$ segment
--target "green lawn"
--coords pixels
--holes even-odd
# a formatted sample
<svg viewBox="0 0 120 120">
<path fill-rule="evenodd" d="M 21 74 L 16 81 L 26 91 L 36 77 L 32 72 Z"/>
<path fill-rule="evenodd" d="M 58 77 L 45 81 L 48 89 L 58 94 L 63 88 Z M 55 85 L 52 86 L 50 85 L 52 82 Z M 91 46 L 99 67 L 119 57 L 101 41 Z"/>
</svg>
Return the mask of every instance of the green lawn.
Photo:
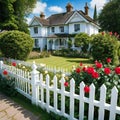
<svg viewBox="0 0 120 120">
<path fill-rule="evenodd" d="M 73 58 L 61 57 L 55 56 L 51 56 L 47 58 L 34 59 L 28 60 L 28 62 L 32 62 L 35 61 L 37 63 L 42 63 L 52 67 L 55 67 L 56 65 L 56 68 L 60 67 L 61 68 L 71 70 L 73 65 L 76 66 L 78 66 L 81 61 L 83 64 L 88 66 L 88 65 L 92 64 L 92 61 L 90 59 L 80 58 Z"/>
</svg>

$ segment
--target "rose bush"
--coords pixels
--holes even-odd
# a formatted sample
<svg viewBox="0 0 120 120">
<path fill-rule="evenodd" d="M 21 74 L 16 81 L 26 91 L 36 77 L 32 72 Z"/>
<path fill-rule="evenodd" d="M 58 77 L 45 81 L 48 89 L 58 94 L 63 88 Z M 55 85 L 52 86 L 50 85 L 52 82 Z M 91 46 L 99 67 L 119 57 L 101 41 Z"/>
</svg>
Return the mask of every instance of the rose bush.
<svg viewBox="0 0 120 120">
<path fill-rule="evenodd" d="M 89 93 L 90 89 L 88 87 L 93 83 L 95 85 L 96 91 L 97 95 L 96 93 L 96 98 L 98 98 L 99 94 L 98 95 L 101 85 L 104 84 L 105 84 L 107 88 L 107 98 L 109 101 L 111 90 L 115 85 L 120 92 L 120 66 L 116 66 L 112 65 L 112 61 L 111 58 L 107 58 L 103 63 L 99 61 L 95 61 L 94 65 L 90 66 L 85 66 L 80 63 L 80 65 L 75 68 L 69 78 L 64 82 L 67 82 L 67 85 L 64 86 L 69 87 L 71 77 L 72 79 L 73 77 L 75 81 L 75 85 L 76 89 L 75 88 L 76 93 L 79 93 L 79 86 L 82 81 L 87 85 L 87 91 L 85 87 L 84 89 L 84 92 L 87 93 Z"/>
</svg>

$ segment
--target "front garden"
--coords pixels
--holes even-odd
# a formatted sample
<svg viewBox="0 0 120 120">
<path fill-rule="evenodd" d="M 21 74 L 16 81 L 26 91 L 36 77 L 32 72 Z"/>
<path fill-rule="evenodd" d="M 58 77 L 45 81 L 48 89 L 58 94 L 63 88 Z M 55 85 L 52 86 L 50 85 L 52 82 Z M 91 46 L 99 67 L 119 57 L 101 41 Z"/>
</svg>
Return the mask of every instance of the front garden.
<svg viewBox="0 0 120 120">
<path fill-rule="evenodd" d="M 15 81 L 12 77 L 12 80 L 9 73 L 13 70 L 14 74 L 24 75 L 31 79 L 26 72 L 31 72 L 32 70 L 30 66 L 24 65 L 18 63 L 14 60 L 9 62 L 9 57 L 16 59 L 27 60 L 28 55 L 30 59 L 27 61 L 32 62 L 34 59 L 36 63 L 43 63 L 43 64 L 57 67 L 61 67 L 65 69 L 70 69 L 70 74 L 65 76 L 64 71 L 56 74 L 57 80 L 58 81 L 56 84 L 54 76 L 56 72 L 53 73 L 48 71 L 45 67 L 43 67 L 36 69 L 44 76 L 39 80 L 43 80 L 39 87 L 40 91 L 44 91 L 43 94 L 48 98 L 38 98 L 43 102 L 48 105 L 47 111 L 49 111 L 49 104 L 57 108 L 54 109 L 63 110 L 61 103 L 65 101 L 65 111 L 67 115 L 72 114 L 72 118 L 74 117 L 79 119 L 79 110 L 80 112 L 79 104 L 80 100 L 75 96 L 79 96 L 80 92 L 80 83 L 84 81 L 85 85 L 82 90 L 84 95 L 85 99 L 90 98 L 93 88 L 89 86 L 93 83 L 95 86 L 95 100 L 99 101 L 100 97 L 100 87 L 104 84 L 107 88 L 106 98 L 105 100 L 107 104 L 111 104 L 111 89 L 115 86 L 118 91 L 118 97 L 120 94 L 120 68 L 119 64 L 120 54 L 120 45 L 119 40 L 116 33 L 113 34 L 112 32 L 108 33 L 103 32 L 97 35 L 91 36 L 90 44 L 91 44 L 89 51 L 86 51 L 88 46 L 88 42 L 82 44 L 83 51 L 79 53 L 78 51 L 69 49 L 63 49 L 59 51 L 53 51 L 52 55 L 47 52 L 40 53 L 32 52 L 34 54 L 29 54 L 32 48 L 32 47 L 23 41 L 20 36 L 16 38 L 17 31 L 14 36 L 14 32 L 7 32 L 1 35 L 0 38 L 1 51 L 4 57 L 6 57 L 3 62 L 8 65 L 13 66 L 8 68 L 12 70 L 11 71 L 7 69 L 7 67 L 2 70 L 1 73 L 4 77 L 0 79 L 1 90 L 8 90 L 3 92 L 9 95 L 16 95 L 15 86 L 16 84 L 19 89 L 25 90 L 32 92 L 30 87 L 29 91 L 27 85 L 28 87 L 29 82 L 23 77 L 18 77 Z M 89 108 L 89 102 L 85 103 L 84 116 L 84 120 L 87 120 L 89 116 L 87 113 Z M 111 111 L 109 112 L 110 107 L 105 110 L 105 119 L 107 119 L 111 113 Z M 63 120 L 67 118 L 62 118 L 58 116 L 51 113 L 55 120 Z M 95 120 L 99 116 L 98 112 L 99 110 L 98 106 L 94 108 L 97 112 L 94 114 Z M 70 110 L 71 106 L 70 103 L 72 103 L 71 100 L 74 100 L 75 111 Z M 60 92 L 52 91 L 52 86 L 61 91 L 63 90 L 64 95 Z M 13 36 L 12 42 L 8 42 L 7 36 L 9 39 Z M 116 116 L 116 120 L 119 120 L 120 116 L 118 113 Z M 117 106 L 120 106 L 120 99 L 118 98 Z M 17 52 L 16 47 L 11 47 L 15 45 L 19 45 Z M 10 50 L 6 52 L 6 48 L 9 46 Z M 79 43 L 77 37 L 77 46 L 81 44 Z M 57 105 L 55 102 L 55 95 L 57 99 Z M 21 40 L 16 42 L 15 42 L 17 38 Z M 20 41 L 22 41 L 22 45 L 24 42 L 24 46 L 21 45 Z M 72 87 L 70 86 L 75 83 L 75 86 Z M 83 58 L 79 58 L 82 54 Z M 65 100 L 61 99 L 65 96 Z M 5 42 L 3 39 L 5 36 Z M 32 43 L 32 38 L 30 44 Z M 48 80 L 49 76 L 51 78 Z M 73 92 L 75 88 L 75 93 Z M 27 54 L 27 57 L 24 55 Z M 74 57 L 78 56 L 78 58 Z M 20 72 L 20 70 L 24 72 Z"/>
</svg>

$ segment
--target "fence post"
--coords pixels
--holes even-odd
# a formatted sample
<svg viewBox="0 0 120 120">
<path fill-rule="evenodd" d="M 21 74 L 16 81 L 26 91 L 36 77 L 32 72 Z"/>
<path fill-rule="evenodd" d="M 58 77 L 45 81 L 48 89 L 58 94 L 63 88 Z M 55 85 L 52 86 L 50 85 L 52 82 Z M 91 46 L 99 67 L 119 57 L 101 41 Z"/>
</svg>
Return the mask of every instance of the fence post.
<svg viewBox="0 0 120 120">
<path fill-rule="evenodd" d="M 37 83 L 39 80 L 39 72 L 35 69 L 37 69 L 37 67 L 35 63 L 36 62 L 33 62 L 31 75 L 31 79 L 32 91 L 32 104 L 38 105 L 39 93 L 39 88 L 37 84 Z"/>
</svg>

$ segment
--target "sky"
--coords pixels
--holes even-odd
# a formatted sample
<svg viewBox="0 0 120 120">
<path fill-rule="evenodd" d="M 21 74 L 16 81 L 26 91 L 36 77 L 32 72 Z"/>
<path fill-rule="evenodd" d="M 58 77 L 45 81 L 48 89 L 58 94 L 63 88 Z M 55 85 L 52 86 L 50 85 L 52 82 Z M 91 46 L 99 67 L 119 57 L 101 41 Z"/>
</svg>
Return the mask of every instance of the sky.
<svg viewBox="0 0 120 120">
<path fill-rule="evenodd" d="M 31 20 L 34 16 L 39 16 L 41 12 L 44 12 L 46 18 L 53 14 L 62 13 L 62 12 L 66 12 L 66 7 L 67 3 L 71 3 L 73 7 L 73 10 L 80 10 L 84 11 L 84 7 L 86 2 L 88 3 L 89 11 L 89 16 L 93 18 L 94 8 L 96 4 L 97 10 L 97 14 L 99 14 L 99 13 L 102 9 L 104 5 L 109 1 L 107 0 L 37 0 L 37 2 L 35 6 L 35 7 L 32 12 L 27 18 L 27 23 L 29 24 Z"/>
</svg>

